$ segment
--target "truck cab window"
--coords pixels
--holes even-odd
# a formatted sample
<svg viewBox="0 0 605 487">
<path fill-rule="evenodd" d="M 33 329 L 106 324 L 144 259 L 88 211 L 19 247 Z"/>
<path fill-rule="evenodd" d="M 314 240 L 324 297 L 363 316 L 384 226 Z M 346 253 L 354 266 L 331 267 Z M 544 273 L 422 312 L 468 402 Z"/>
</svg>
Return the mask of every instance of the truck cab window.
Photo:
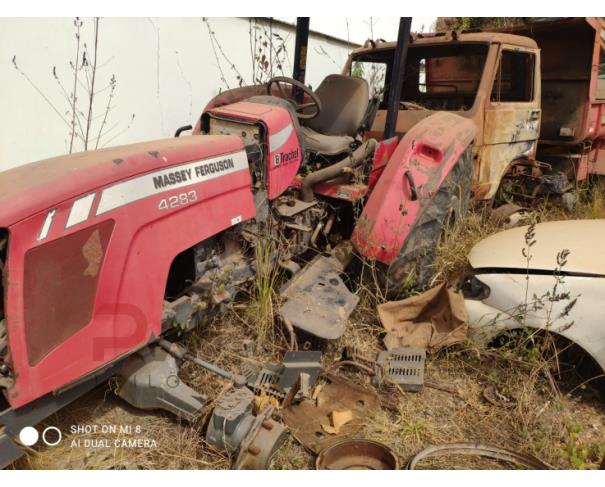
<svg viewBox="0 0 605 487">
<path fill-rule="evenodd" d="M 518 51 L 504 50 L 503 49 L 497 69 L 492 90 L 491 97 L 491 102 L 529 102 L 533 100 L 534 94 L 534 74 L 535 56 L 530 53 Z"/>
<path fill-rule="evenodd" d="M 401 102 L 408 102 L 407 107 L 425 108 L 429 110 L 444 110 L 451 111 L 468 110 L 473 106 L 483 74 L 488 48 L 486 43 L 462 43 L 449 45 L 411 45 L 408 51 L 402 89 Z M 370 93 L 375 95 L 378 91 L 382 96 L 380 108 L 385 110 L 387 101 L 384 95 L 388 90 L 392 68 L 394 49 L 382 49 L 356 56 L 351 64 L 351 75 L 365 78 L 370 85 Z"/>
</svg>

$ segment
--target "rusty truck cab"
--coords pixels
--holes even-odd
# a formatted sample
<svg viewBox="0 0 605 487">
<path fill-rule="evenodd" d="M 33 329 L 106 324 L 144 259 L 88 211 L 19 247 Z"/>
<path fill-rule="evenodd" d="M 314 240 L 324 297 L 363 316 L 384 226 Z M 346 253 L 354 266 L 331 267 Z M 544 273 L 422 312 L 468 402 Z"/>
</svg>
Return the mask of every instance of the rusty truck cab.
<svg viewBox="0 0 605 487">
<path fill-rule="evenodd" d="M 473 188 L 475 199 L 491 199 L 495 195 L 502 177 L 516 161 L 532 158 L 535 153 L 540 130 L 540 52 L 535 41 L 526 37 L 505 33 L 471 32 L 450 32 L 446 33 L 412 35 L 409 46 L 395 132 L 401 136 L 423 119 L 439 111 L 448 111 L 473 120 L 479 129 L 473 148 L 474 165 L 473 174 Z M 378 110 L 368 136 L 379 138 L 383 132 L 387 113 L 384 93 L 388 93 L 395 43 L 379 42 L 368 42 L 362 47 L 351 53 L 344 70 L 345 74 L 363 77 L 369 81 L 372 96 L 377 98 Z"/>
<path fill-rule="evenodd" d="M 542 114 L 540 141 L 537 150 L 537 160 L 549 163 L 554 169 L 567 172 L 570 179 L 582 180 L 590 174 L 605 174 L 605 18 L 576 18 L 546 19 L 501 30 L 505 32 L 533 39 L 541 50 L 541 92 Z"/>
</svg>

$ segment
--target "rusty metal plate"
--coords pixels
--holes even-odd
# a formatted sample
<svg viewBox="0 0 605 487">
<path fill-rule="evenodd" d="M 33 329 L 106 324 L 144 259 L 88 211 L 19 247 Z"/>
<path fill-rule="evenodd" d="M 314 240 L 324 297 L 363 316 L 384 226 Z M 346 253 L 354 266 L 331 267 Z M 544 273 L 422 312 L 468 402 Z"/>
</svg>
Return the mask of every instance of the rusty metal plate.
<svg viewBox="0 0 605 487">
<path fill-rule="evenodd" d="M 363 426 L 365 417 L 379 408 L 379 401 L 377 396 L 373 391 L 333 374 L 328 374 L 324 377 L 327 381 L 315 400 L 305 400 L 286 409 L 282 413 L 282 419 L 289 429 L 293 437 L 304 446 L 317 454 L 325 448 L 340 441 L 356 432 Z M 329 434 L 322 428 L 322 424 L 330 424 L 330 414 L 336 410 L 350 410 L 352 414 L 352 420 L 341 427 L 339 433 L 334 435 Z"/>
<path fill-rule="evenodd" d="M 340 277 L 342 270 L 342 264 L 334 257 L 319 256 L 295 276 L 279 292 L 286 300 L 281 309 L 281 313 L 295 327 L 323 339 L 337 339 L 343 334 L 346 328 L 348 318 L 356 306 L 359 300 L 358 296 L 350 292 Z"/>
</svg>

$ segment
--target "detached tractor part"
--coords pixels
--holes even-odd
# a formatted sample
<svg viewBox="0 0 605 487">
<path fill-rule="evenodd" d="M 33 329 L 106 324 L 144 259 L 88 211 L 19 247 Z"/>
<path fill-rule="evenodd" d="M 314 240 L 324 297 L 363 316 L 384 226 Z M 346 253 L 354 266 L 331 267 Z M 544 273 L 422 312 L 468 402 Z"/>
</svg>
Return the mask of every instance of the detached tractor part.
<svg viewBox="0 0 605 487">
<path fill-rule="evenodd" d="M 247 367 L 244 373 L 249 388 L 257 394 L 264 393 L 281 401 L 288 402 L 309 396 L 319 377 L 321 370 L 321 352 L 315 351 L 287 351 L 284 355 L 282 364 L 266 363 L 260 369 L 252 366 Z"/>
<path fill-rule="evenodd" d="M 180 366 L 183 361 L 189 361 L 239 386 L 244 385 L 245 381 L 243 377 L 232 373 L 192 355 L 179 344 L 160 339 L 157 344 L 145 348 L 127 358 L 121 365 L 116 374 L 118 382 L 117 395 L 132 405 L 140 409 L 151 410 L 161 409 L 170 412 L 183 419 L 194 421 L 198 419 L 208 398 L 198 393 L 182 382 L 178 375 Z"/>
<path fill-rule="evenodd" d="M 388 447 L 381 443 L 365 439 L 347 439 L 326 447 L 320 452 L 316 460 L 316 470 L 399 470 L 399 460 L 396 454 Z"/>
<path fill-rule="evenodd" d="M 376 374 L 373 381 L 377 382 L 386 379 L 398 385 L 402 390 L 410 392 L 417 392 L 422 389 L 424 381 L 424 373 L 426 357 L 426 352 L 424 349 L 405 347 L 407 348 L 396 348 L 389 350 L 379 352 L 376 361 Z"/>
<path fill-rule="evenodd" d="M 189 421 L 195 421 L 200 415 L 208 397 L 199 394 L 182 382 L 178 376 L 179 369 L 176 359 L 158 346 L 145 348 L 128 359 L 118 374 L 118 384 L 117 395 L 136 408 L 147 410 L 163 409 Z"/>
<path fill-rule="evenodd" d="M 254 414 L 254 395 L 248 388 L 241 386 L 230 389 L 220 397 L 208 424 L 206 435 L 206 441 L 211 445 L 221 450 L 225 450 L 231 453 L 237 453 L 237 457 L 234 465 L 236 469 L 266 469 L 273 455 L 284 442 L 286 435 L 286 427 L 270 418 L 274 408 L 269 407 L 258 414 Z"/>
<path fill-rule="evenodd" d="M 281 315 L 295 327 L 323 339 L 336 339 L 343 335 L 346 328 L 348 318 L 358 303 L 359 297 L 350 292 L 340 276 L 344 269 L 338 258 L 319 255 L 280 289 L 280 295 L 286 300 L 281 309 Z"/>
<path fill-rule="evenodd" d="M 272 456 L 285 439 L 286 427 L 270 418 L 273 412 L 272 406 L 256 413 L 254 409 L 254 393 L 246 387 L 244 377 L 230 372 L 192 355 L 179 345 L 160 338 L 157 346 L 148 347 L 128 358 L 117 374 L 119 387 L 116 394 L 137 408 L 150 410 L 159 409 L 168 411 L 183 419 L 194 421 L 200 417 L 207 398 L 197 393 L 178 378 L 178 363 L 187 360 L 225 379 L 233 382 L 233 387 L 223 394 L 213 412 L 207 428 L 206 437 L 207 442 L 218 449 L 239 454 L 234 465 L 236 469 L 263 469 L 267 467 Z"/>
<path fill-rule="evenodd" d="M 402 248 L 399 255 L 389 264 L 381 266 L 379 274 L 383 281 L 384 289 L 398 291 L 411 273 L 414 277 L 414 282 L 421 288 L 429 285 L 429 280 L 434 271 L 432 267 L 435 256 L 437 246 L 448 226 L 454 223 L 456 219 L 465 214 L 468 210 L 471 188 L 472 166 L 472 150 L 468 147 L 438 188 L 425 193 L 426 197 L 420 204 L 419 213 L 413 224 Z M 406 178 L 409 182 L 410 188 L 414 188 L 415 184 L 410 172 L 406 172 Z"/>
</svg>

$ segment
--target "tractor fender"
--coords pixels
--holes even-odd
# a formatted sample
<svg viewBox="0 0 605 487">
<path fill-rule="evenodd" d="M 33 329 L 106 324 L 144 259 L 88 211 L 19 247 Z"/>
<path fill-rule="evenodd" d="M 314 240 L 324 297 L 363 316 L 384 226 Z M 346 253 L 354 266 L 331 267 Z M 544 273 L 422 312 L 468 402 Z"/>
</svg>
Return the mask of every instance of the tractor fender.
<svg viewBox="0 0 605 487">
<path fill-rule="evenodd" d="M 366 258 L 385 264 L 391 264 L 400 256 L 408 237 L 431 202 L 438 194 L 443 183 L 465 153 L 470 154 L 469 148 L 477 132 L 477 127 L 472 120 L 448 112 L 439 112 L 428 117 L 417 124 L 402 138 L 392 155 L 365 206 L 352 234 L 352 241 L 358 252 Z M 465 188 L 466 198 L 470 192 L 470 188 Z"/>
</svg>

